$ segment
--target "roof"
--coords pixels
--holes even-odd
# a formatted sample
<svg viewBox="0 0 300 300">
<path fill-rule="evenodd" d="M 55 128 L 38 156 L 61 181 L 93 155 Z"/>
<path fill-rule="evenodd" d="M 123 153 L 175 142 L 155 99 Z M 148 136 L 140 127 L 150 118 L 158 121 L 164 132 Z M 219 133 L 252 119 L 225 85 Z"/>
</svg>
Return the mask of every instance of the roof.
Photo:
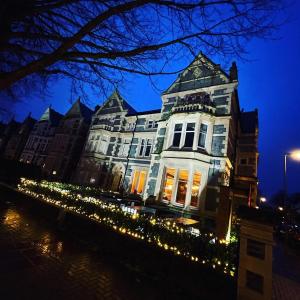
<svg viewBox="0 0 300 300">
<path fill-rule="evenodd" d="M 56 126 L 58 126 L 59 122 L 63 116 L 64 115 L 62 115 L 54 110 L 50 107 L 48 107 L 44 112 L 39 121 L 47 121 L 51 123 L 51 125 Z"/>
<path fill-rule="evenodd" d="M 230 77 L 220 66 L 212 61 L 201 52 L 185 69 L 172 84 L 163 94 L 177 93 L 178 92 L 192 90 L 205 87 L 219 85 L 230 82 Z"/>
<path fill-rule="evenodd" d="M 108 97 L 102 106 L 98 107 L 96 114 L 107 114 L 124 111 L 127 111 L 128 114 L 135 114 L 136 112 L 134 108 L 121 96 L 118 90 L 119 89 L 115 89 L 112 94 Z"/>
<path fill-rule="evenodd" d="M 134 116 L 143 115 L 156 114 L 161 112 L 161 109 L 154 109 L 156 110 L 151 110 L 139 112 L 131 113 L 132 114 L 127 114 L 127 116 Z"/>
<path fill-rule="evenodd" d="M 242 133 L 255 133 L 258 127 L 258 113 L 257 108 L 256 110 L 248 112 L 243 112 L 243 110 L 240 114 L 240 126 Z"/>
<path fill-rule="evenodd" d="M 74 103 L 67 113 L 66 112 L 65 118 L 71 118 L 80 117 L 85 119 L 86 120 L 90 120 L 92 116 L 93 112 L 92 110 L 82 103 L 81 102 L 79 97 L 78 100 L 75 102 Z"/>
</svg>

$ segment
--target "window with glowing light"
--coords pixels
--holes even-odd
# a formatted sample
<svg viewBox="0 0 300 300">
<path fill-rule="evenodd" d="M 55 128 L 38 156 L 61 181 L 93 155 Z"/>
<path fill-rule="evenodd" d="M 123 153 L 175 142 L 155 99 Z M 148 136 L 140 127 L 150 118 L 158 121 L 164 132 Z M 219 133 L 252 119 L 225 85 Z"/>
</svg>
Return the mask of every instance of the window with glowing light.
<svg viewBox="0 0 300 300">
<path fill-rule="evenodd" d="M 147 174 L 147 172 L 146 171 L 138 170 L 134 170 L 133 175 L 133 177 L 131 187 L 131 193 L 136 193 L 140 194 L 143 193 L 145 185 Z"/>
<path fill-rule="evenodd" d="M 201 173 L 199 172 L 195 172 L 193 177 L 193 181 L 191 195 L 191 206 L 197 207 L 198 203 L 198 199 L 200 187 L 201 179 Z"/>
<path fill-rule="evenodd" d="M 165 175 L 165 179 L 163 193 L 163 200 L 171 201 L 172 197 L 172 193 L 174 184 L 175 173 L 176 171 L 175 169 L 167 168 L 166 171 Z"/>
<path fill-rule="evenodd" d="M 188 170 L 179 170 L 178 181 L 176 199 L 176 203 L 180 204 L 184 204 L 185 202 L 186 194 L 187 190 L 188 174 Z"/>
</svg>

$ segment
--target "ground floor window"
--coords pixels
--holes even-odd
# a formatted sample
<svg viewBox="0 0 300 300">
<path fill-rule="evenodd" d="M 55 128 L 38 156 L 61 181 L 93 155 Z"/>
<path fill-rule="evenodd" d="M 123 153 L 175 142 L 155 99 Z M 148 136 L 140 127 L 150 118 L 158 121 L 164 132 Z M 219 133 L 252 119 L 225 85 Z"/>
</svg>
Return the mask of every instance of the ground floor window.
<svg viewBox="0 0 300 300">
<path fill-rule="evenodd" d="M 163 191 L 163 200 L 171 201 L 172 197 L 172 193 L 174 184 L 175 174 L 176 170 L 175 169 L 167 168 L 166 171 L 164 186 Z"/>
<path fill-rule="evenodd" d="M 198 200 L 200 187 L 201 179 L 201 173 L 199 172 L 195 172 L 193 176 L 193 181 L 191 195 L 191 206 L 197 207 L 198 205 Z"/>
<path fill-rule="evenodd" d="M 134 170 L 133 173 L 133 177 L 131 187 L 131 193 L 136 193 L 140 194 L 143 193 L 144 188 L 146 180 L 147 174 L 147 172 L 142 170 Z"/>
<path fill-rule="evenodd" d="M 185 204 L 185 200 L 187 191 L 188 179 L 188 170 L 179 170 L 178 181 L 177 187 L 176 202 L 180 204 Z"/>
<path fill-rule="evenodd" d="M 200 189 L 201 179 L 201 174 L 199 171 L 195 171 L 189 178 L 190 173 L 189 170 L 184 169 L 166 168 L 165 175 L 163 183 L 162 192 L 162 199 L 170 202 L 172 201 L 178 204 L 185 205 L 189 205 L 194 207 L 198 207 L 198 202 Z"/>
</svg>

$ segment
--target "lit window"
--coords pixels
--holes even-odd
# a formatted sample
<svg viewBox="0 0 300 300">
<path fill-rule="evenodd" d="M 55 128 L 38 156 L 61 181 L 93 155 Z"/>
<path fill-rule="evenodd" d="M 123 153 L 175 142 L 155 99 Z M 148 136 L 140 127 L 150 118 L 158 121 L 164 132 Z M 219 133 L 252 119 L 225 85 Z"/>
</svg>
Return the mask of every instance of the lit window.
<svg viewBox="0 0 300 300">
<path fill-rule="evenodd" d="M 175 124 L 173 140 L 172 146 L 175 147 L 179 147 L 180 145 L 181 136 L 182 132 L 182 125 L 184 124 Z"/>
<path fill-rule="evenodd" d="M 175 173 L 176 171 L 175 169 L 167 168 L 166 171 L 164 187 L 163 194 L 163 200 L 171 201 L 172 197 L 172 193 L 174 184 Z"/>
<path fill-rule="evenodd" d="M 195 172 L 193 177 L 193 181 L 191 195 L 191 206 L 192 206 L 196 207 L 198 204 L 198 199 L 200 186 L 201 180 L 201 173 L 199 172 Z"/>
<path fill-rule="evenodd" d="M 206 139 L 207 133 L 207 125 L 205 124 L 201 124 L 200 129 L 199 137 L 198 146 L 200 148 L 205 148 Z"/>
<path fill-rule="evenodd" d="M 188 174 L 188 170 L 179 170 L 178 182 L 177 189 L 176 202 L 180 204 L 184 204 L 185 202 L 186 194 L 187 190 Z"/>
<path fill-rule="evenodd" d="M 189 148 L 193 147 L 194 136 L 195 130 L 195 123 L 187 123 L 185 139 L 184 147 L 191 147 Z"/>
<path fill-rule="evenodd" d="M 133 174 L 133 178 L 131 188 L 131 193 L 136 193 L 140 194 L 143 193 L 144 188 L 146 180 L 147 172 L 145 171 L 135 170 Z"/>
</svg>

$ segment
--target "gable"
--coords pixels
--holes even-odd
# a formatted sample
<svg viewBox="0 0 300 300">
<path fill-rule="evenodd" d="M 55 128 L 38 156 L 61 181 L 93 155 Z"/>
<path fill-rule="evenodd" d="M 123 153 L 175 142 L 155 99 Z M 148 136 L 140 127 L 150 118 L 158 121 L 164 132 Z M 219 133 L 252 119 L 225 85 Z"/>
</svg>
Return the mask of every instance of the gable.
<svg viewBox="0 0 300 300">
<path fill-rule="evenodd" d="M 98 110 L 96 114 L 99 115 L 115 113 L 119 112 L 135 110 L 122 98 L 117 90 L 115 90 L 112 94 Z"/>
<path fill-rule="evenodd" d="M 214 63 L 209 59 L 201 53 L 196 57 L 196 58 L 178 77 L 175 81 L 163 94 L 167 94 L 174 93 L 191 90 L 228 83 L 229 81 L 229 77 L 220 67 L 220 66 Z"/>
</svg>

